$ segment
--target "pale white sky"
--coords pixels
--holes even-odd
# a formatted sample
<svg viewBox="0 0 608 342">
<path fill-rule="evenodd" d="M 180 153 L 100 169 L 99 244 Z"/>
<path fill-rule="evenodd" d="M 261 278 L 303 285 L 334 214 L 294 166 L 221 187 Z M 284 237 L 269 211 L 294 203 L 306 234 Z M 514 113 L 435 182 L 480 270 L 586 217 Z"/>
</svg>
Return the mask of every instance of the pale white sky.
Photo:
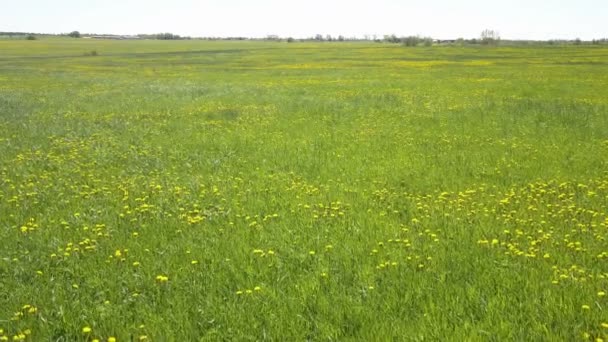
<svg viewBox="0 0 608 342">
<path fill-rule="evenodd" d="M 0 0 L 0 31 L 13 31 L 61 33 L 77 30 L 83 33 L 101 33 L 126 34 L 170 32 L 182 35 L 199 36 L 234 36 L 263 37 L 270 34 L 275 34 L 285 37 L 309 37 L 318 34 L 353 36 L 394 34 L 399 35 L 421 35 L 436 38 L 475 38 L 486 28 L 499 31 L 503 39 L 571 39 L 576 38 L 587 39 L 608 37 L 608 0 L 373 0 L 309 0 L 305 1 L 273 0 L 88 0 Z"/>
</svg>

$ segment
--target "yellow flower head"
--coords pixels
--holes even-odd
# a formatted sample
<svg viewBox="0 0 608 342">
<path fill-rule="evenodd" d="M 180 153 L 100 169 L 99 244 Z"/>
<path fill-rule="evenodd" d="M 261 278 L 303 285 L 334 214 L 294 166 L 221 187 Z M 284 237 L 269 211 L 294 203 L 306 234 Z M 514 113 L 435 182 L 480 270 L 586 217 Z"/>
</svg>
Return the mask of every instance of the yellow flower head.
<svg viewBox="0 0 608 342">
<path fill-rule="evenodd" d="M 166 276 L 162 275 L 158 275 L 157 277 L 156 275 L 156 281 L 160 282 L 161 283 L 166 282 L 170 279 Z"/>
</svg>

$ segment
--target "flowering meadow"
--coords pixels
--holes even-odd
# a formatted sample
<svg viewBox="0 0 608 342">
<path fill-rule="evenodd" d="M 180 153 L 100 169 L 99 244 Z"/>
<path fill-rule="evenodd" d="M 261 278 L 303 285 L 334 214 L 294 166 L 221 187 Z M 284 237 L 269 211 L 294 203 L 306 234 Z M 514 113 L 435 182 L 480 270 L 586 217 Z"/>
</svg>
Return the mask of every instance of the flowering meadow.
<svg viewBox="0 0 608 342">
<path fill-rule="evenodd" d="M 608 341 L 608 49 L 600 47 L 407 47 L 378 43 L 317 43 L 190 41 L 114 41 L 50 38 L 33 41 L 0 39 L 0 341 L 300 341 L 449 340 Z"/>
</svg>

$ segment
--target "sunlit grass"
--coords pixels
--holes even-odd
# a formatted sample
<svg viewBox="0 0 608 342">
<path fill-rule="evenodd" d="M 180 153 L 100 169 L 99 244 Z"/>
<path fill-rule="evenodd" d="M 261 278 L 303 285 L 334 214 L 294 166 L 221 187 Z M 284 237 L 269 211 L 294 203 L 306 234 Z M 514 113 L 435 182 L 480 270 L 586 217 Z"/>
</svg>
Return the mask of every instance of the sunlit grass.
<svg viewBox="0 0 608 342">
<path fill-rule="evenodd" d="M 315 44 L 305 43 L 57 40 L 0 41 L 0 340 L 286 340 L 594 340 L 607 338 L 608 239 L 608 50 L 599 47 L 491 48 L 453 47 L 413 48 L 369 43 Z"/>
</svg>

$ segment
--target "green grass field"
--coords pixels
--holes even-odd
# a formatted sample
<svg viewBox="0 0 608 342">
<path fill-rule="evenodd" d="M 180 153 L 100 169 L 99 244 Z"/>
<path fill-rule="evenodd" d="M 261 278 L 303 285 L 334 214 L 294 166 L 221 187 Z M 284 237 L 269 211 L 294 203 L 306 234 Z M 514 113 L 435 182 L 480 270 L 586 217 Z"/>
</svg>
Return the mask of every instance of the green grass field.
<svg viewBox="0 0 608 342">
<path fill-rule="evenodd" d="M 0 41 L 0 340 L 41 341 L 192 341 L 241 340 L 310 341 L 473 340 L 567 341 L 608 339 L 608 49 L 599 47 L 445 47 L 415 48 L 373 43 L 296 43 L 169 41 L 110 41 L 50 39 Z"/>
</svg>

